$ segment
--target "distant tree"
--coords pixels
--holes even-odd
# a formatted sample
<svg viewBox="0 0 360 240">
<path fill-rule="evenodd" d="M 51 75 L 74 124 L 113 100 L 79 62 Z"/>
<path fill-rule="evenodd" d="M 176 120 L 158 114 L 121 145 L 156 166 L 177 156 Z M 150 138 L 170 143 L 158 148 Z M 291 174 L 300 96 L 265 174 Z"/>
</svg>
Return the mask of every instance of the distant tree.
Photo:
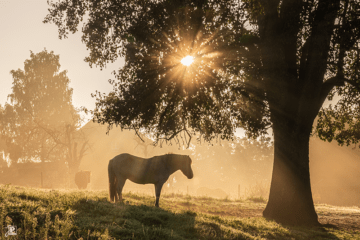
<svg viewBox="0 0 360 240">
<path fill-rule="evenodd" d="M 234 181 L 238 182 L 239 172 L 236 168 L 237 163 L 234 166 L 232 155 L 234 152 L 234 142 L 224 141 L 216 141 L 214 140 L 210 143 L 205 142 L 192 145 L 193 157 L 195 159 L 193 169 L 197 173 L 196 177 L 200 178 L 200 185 L 204 185 L 208 187 L 213 186 L 218 186 L 224 184 L 228 184 L 230 179 Z M 238 164 L 244 159 L 236 159 Z M 236 180 L 232 178 L 235 174 L 237 176 Z"/>
<path fill-rule="evenodd" d="M 223 141 L 211 144 L 203 143 L 198 145 L 194 145 L 193 149 L 194 159 L 196 159 L 196 164 L 193 168 L 199 170 L 197 171 L 199 179 L 204 179 L 208 185 L 218 186 L 225 185 L 229 186 L 235 184 L 236 188 L 238 184 L 247 185 L 258 181 L 269 182 L 270 178 L 269 174 L 269 170 L 271 167 L 273 156 L 273 146 L 270 138 L 262 137 L 258 139 L 237 138 L 232 141 Z M 211 174 L 211 178 L 207 177 Z"/>
<path fill-rule="evenodd" d="M 138 149 L 143 152 L 145 158 L 148 157 L 149 151 L 149 149 L 152 145 L 153 147 L 153 142 L 149 139 L 143 134 L 136 132 L 137 136 L 134 137 L 134 139 L 137 143 L 137 144 L 134 149 Z"/>
<path fill-rule="evenodd" d="M 0 174 L 2 175 L 8 168 L 8 164 L 6 160 L 5 158 L 4 160 L 3 154 L 0 150 Z M 1 145 L 1 141 L 0 139 L 0 143 Z M 1 182 L 1 178 L 0 176 L 0 180 Z"/>
<path fill-rule="evenodd" d="M 236 127 L 246 128 L 248 136 L 256 137 L 265 132 L 271 126 L 274 134 L 274 165 L 269 200 L 263 214 L 266 217 L 287 224 L 319 225 L 312 198 L 309 168 L 309 139 L 314 121 L 327 97 L 337 92 L 343 99 L 359 95 L 360 81 L 356 69 L 358 58 L 360 31 L 359 0 L 248 0 L 244 1 L 202 0 L 126 1 L 61 0 L 50 4 L 50 11 L 44 22 L 53 22 L 59 27 L 59 37 L 66 37 L 69 32 L 76 32 L 79 23 L 87 16 L 83 30 L 83 41 L 91 52 L 85 61 L 102 67 L 121 56 L 126 56 L 126 64 L 115 76 L 118 80 L 111 81 L 115 90 L 107 95 L 99 95 L 94 117 L 98 122 L 119 125 L 124 128 L 145 129 L 152 133 L 156 139 L 171 139 L 184 131 L 190 138 L 195 131 L 208 140 L 218 136 L 222 138 L 233 138 Z M 194 63 L 188 67 L 181 65 L 180 60 L 187 55 L 194 56 Z M 349 108 L 351 101 L 344 101 Z"/>
<path fill-rule="evenodd" d="M 60 72 L 59 56 L 45 50 L 36 54 L 31 52 L 30 59 L 26 60 L 24 66 L 24 70 L 19 69 L 11 71 L 13 79 L 13 91 L 8 97 L 11 103 L 6 103 L 0 115 L 0 131 L 1 137 L 6 143 L 7 148 L 6 152 L 9 153 L 12 164 L 16 164 L 20 160 L 23 162 L 36 160 L 45 161 L 50 161 L 65 160 L 68 164 L 70 169 L 77 169 L 80 163 L 79 162 L 84 153 L 85 143 L 79 150 L 76 143 L 80 141 L 77 130 L 80 126 L 80 116 L 72 104 L 72 89 L 68 87 L 70 81 L 66 75 L 66 71 Z"/>
</svg>

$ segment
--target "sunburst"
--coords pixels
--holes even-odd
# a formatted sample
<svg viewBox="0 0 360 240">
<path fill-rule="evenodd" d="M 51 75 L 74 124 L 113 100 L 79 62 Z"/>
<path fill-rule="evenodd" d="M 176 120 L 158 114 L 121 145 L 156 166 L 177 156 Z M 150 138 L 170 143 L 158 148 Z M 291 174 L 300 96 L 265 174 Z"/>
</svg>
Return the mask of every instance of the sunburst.
<svg viewBox="0 0 360 240">
<path fill-rule="evenodd" d="M 205 23 L 192 23 L 193 18 L 189 18 L 189 14 L 175 15 L 166 20 L 173 23 L 170 28 L 164 28 L 161 32 L 157 32 L 149 38 L 151 47 L 148 48 L 137 46 L 143 51 L 136 56 L 146 56 L 147 60 L 146 64 L 140 65 L 146 68 L 146 72 L 152 72 L 155 70 L 158 72 L 157 77 L 159 81 L 165 84 L 171 84 L 173 89 L 177 84 L 182 88 L 184 93 L 190 94 L 196 94 L 192 89 L 197 89 L 201 86 L 212 86 L 216 83 L 216 79 L 225 77 L 222 69 L 225 65 L 223 63 L 225 58 L 230 58 L 229 54 L 224 54 L 221 50 L 224 44 L 222 39 L 226 36 L 216 27 Z M 179 19 L 182 15 L 185 19 Z M 191 12 L 189 7 L 186 11 Z"/>
<path fill-rule="evenodd" d="M 193 57 L 189 55 L 185 57 L 181 60 L 181 63 L 186 66 L 190 66 L 194 61 L 194 57 Z"/>
</svg>

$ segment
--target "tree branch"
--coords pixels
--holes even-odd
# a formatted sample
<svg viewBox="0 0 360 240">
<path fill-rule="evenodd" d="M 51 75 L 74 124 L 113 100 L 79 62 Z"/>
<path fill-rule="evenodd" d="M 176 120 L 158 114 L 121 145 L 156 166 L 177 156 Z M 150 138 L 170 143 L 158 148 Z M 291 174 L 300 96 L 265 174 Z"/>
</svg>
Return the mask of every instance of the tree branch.
<svg viewBox="0 0 360 240">
<path fill-rule="evenodd" d="M 344 76 L 340 76 L 340 75 L 331 78 L 325 81 L 322 85 L 321 91 L 320 92 L 320 96 L 319 101 L 320 99 L 320 105 L 322 105 L 328 95 L 334 86 L 344 86 L 346 81 L 348 81 Z"/>
<path fill-rule="evenodd" d="M 145 142 L 138 132 L 138 131 L 134 126 L 133 130 L 134 129 L 136 135 L 139 137 L 142 142 Z"/>
<path fill-rule="evenodd" d="M 183 128 L 183 129 L 178 130 L 180 131 L 175 132 L 169 137 L 158 138 L 154 141 L 153 145 L 156 145 L 159 141 L 160 140 L 170 141 L 171 140 L 177 136 L 177 135 L 183 131 L 185 131 L 189 137 L 189 139 L 186 144 L 188 149 L 192 138 L 190 133 L 188 132 L 187 128 Z"/>
<path fill-rule="evenodd" d="M 333 34 L 334 25 L 337 14 L 340 7 L 340 0 L 320 0 L 318 4 L 318 8 L 314 11 L 314 22 L 312 25 L 311 34 L 308 39 L 309 45 L 307 51 L 307 59 L 303 59 L 306 65 L 302 72 L 303 79 L 308 82 L 316 82 L 316 84 L 305 84 L 309 87 L 304 91 L 317 91 L 317 87 L 321 87 L 322 81 L 327 68 L 327 62 L 328 54 L 330 47 L 330 41 Z"/>
</svg>

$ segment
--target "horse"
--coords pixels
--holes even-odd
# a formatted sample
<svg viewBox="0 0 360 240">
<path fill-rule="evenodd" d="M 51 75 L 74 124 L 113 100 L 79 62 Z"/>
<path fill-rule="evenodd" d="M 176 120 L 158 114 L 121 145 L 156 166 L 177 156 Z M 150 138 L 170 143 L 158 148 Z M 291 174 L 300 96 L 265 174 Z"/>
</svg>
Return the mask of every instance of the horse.
<svg viewBox="0 0 360 240">
<path fill-rule="evenodd" d="M 156 199 L 155 206 L 159 208 L 159 201 L 161 190 L 163 185 L 168 179 L 170 175 L 179 170 L 189 179 L 193 179 L 193 172 L 191 166 L 192 161 L 190 157 L 186 155 L 170 154 L 152 157 L 148 159 L 134 156 L 126 153 L 117 156 L 110 160 L 108 165 L 109 189 L 110 201 L 115 202 L 122 201 L 122 190 L 126 180 L 128 179 L 137 184 L 155 184 Z"/>
<path fill-rule="evenodd" d="M 85 171 L 81 170 L 75 174 L 75 183 L 78 187 L 80 189 L 86 189 L 88 184 L 89 182 L 90 184 L 90 180 L 91 172 L 89 171 Z"/>
</svg>

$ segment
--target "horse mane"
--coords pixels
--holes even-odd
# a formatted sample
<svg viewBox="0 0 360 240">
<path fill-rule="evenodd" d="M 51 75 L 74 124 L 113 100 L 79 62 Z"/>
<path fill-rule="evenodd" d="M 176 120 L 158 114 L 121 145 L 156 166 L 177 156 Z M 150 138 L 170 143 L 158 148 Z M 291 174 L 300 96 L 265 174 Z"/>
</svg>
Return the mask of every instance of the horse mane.
<svg viewBox="0 0 360 240">
<path fill-rule="evenodd" d="M 166 158 L 166 162 L 170 160 L 167 159 L 173 159 L 174 154 L 175 155 L 177 155 L 172 152 L 170 152 L 166 153 L 164 156 L 163 154 L 164 158 L 165 160 Z"/>
<path fill-rule="evenodd" d="M 166 153 L 164 156 L 163 154 L 163 158 L 164 160 L 166 165 L 169 164 L 167 163 L 173 159 L 173 155 L 175 155 L 171 152 Z"/>
</svg>

